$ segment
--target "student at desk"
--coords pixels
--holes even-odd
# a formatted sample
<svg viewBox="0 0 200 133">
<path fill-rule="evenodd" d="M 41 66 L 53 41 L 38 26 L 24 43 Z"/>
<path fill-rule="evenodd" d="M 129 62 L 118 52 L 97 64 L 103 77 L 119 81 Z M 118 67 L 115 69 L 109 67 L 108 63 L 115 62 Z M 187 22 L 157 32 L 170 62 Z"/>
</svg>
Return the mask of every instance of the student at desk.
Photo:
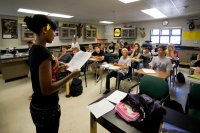
<svg viewBox="0 0 200 133">
<path fill-rule="evenodd" d="M 94 45 L 94 50 L 96 51 L 93 52 L 91 57 L 94 58 L 95 58 L 100 60 L 102 60 L 97 62 L 99 63 L 95 62 L 90 65 L 91 71 L 92 72 L 96 74 L 97 74 L 97 83 L 99 81 L 100 77 L 99 75 L 103 74 L 102 73 L 102 69 L 98 68 L 99 65 L 100 67 L 100 63 L 101 65 L 104 61 L 104 53 L 101 49 L 100 51 L 100 48 L 97 44 L 95 47 Z"/>
<path fill-rule="evenodd" d="M 67 52 L 67 46 L 62 46 L 61 51 L 61 52 L 58 57 L 58 59 L 60 62 L 67 63 L 72 59 L 72 56 L 68 53 Z"/>
<path fill-rule="evenodd" d="M 78 42 L 76 41 L 76 37 L 72 38 L 71 50 L 72 49 L 75 47 L 77 47 L 80 51 L 80 46 Z"/>
<path fill-rule="evenodd" d="M 194 73 L 195 75 L 199 75 L 200 77 L 200 67 L 196 67 L 198 68 L 195 68 Z"/>
<path fill-rule="evenodd" d="M 200 67 L 200 53 L 198 54 L 197 55 L 197 59 L 194 63 L 194 67 Z"/>
<path fill-rule="evenodd" d="M 164 46 L 159 46 L 158 49 L 158 56 L 155 56 L 149 64 L 152 69 L 158 70 L 166 72 L 170 75 L 170 71 L 172 70 L 172 64 L 170 60 L 170 59 L 165 56 L 165 50 Z"/>
<path fill-rule="evenodd" d="M 152 43 L 152 47 L 151 52 L 152 56 L 157 56 L 158 55 L 158 51 L 156 47 L 156 44 L 154 43 Z"/>
<path fill-rule="evenodd" d="M 141 58 L 143 59 L 143 64 L 144 68 L 147 68 L 149 63 L 150 63 L 151 59 L 151 55 L 149 47 L 145 47 L 144 51 Z"/>
<path fill-rule="evenodd" d="M 140 45 L 139 43 L 135 43 L 133 47 L 132 54 L 131 53 L 131 58 L 136 59 L 140 59 L 141 55 L 141 51 L 140 48 L 141 50 Z M 139 62 L 135 62 L 135 60 L 132 65 L 133 68 L 136 69 L 138 68 L 139 64 Z"/>
<path fill-rule="evenodd" d="M 165 52 L 167 57 L 169 57 L 171 59 L 172 65 L 174 68 L 178 66 L 179 62 L 177 59 L 178 59 L 177 56 L 178 58 L 178 53 L 175 49 L 173 44 L 171 43 L 169 43 L 167 48 Z"/>
<path fill-rule="evenodd" d="M 116 71 L 111 71 L 106 77 L 106 91 L 103 93 L 106 94 L 110 92 L 110 78 L 120 76 L 117 78 L 119 78 L 118 81 L 118 86 L 119 86 L 121 78 L 131 73 L 127 72 L 128 71 L 130 66 L 131 66 L 131 60 L 132 59 L 128 58 L 128 50 L 125 48 L 123 48 L 122 51 L 122 57 L 121 55 L 119 62 L 118 60 L 118 64 L 113 64 L 116 66 L 118 66 L 124 70 L 125 70 L 124 72 L 126 73 L 119 75 L 118 76 L 118 72 Z"/>
</svg>

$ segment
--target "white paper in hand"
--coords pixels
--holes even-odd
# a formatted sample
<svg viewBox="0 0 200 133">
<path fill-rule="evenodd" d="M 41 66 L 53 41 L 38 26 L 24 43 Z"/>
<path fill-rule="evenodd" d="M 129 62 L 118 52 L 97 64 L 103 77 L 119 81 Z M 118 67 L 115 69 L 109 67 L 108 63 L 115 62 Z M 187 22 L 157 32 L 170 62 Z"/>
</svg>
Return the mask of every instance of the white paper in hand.
<svg viewBox="0 0 200 133">
<path fill-rule="evenodd" d="M 90 57 L 91 55 L 91 53 L 87 52 L 80 51 L 78 52 L 74 55 L 72 59 L 69 63 L 68 65 L 69 67 L 68 66 L 67 70 L 72 72 L 73 71 L 76 69 L 80 69 L 86 62 Z"/>
</svg>

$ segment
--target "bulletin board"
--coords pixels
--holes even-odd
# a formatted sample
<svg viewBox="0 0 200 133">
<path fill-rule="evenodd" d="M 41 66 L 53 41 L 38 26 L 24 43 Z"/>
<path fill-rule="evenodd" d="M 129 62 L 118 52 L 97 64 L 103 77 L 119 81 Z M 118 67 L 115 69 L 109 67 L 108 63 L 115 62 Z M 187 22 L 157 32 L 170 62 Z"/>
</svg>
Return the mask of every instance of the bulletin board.
<svg viewBox="0 0 200 133">
<path fill-rule="evenodd" d="M 188 31 L 186 32 L 182 32 L 182 40 L 200 40 L 200 31 Z"/>
</svg>

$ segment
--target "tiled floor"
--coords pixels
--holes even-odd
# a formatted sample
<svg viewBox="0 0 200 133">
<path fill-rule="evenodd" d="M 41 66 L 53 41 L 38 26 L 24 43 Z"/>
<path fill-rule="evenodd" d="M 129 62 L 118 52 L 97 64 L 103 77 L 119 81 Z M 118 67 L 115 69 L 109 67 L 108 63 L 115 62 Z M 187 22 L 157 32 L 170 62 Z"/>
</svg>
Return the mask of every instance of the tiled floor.
<svg viewBox="0 0 200 133">
<path fill-rule="evenodd" d="M 31 82 L 30 77 L 6 83 L 5 84 L 2 78 L 2 75 L 0 75 L 0 133 L 35 133 L 35 128 L 32 122 L 31 117 L 29 111 L 29 105 L 30 101 L 28 99 L 32 92 L 31 87 Z M 82 95 L 78 97 L 74 97 L 66 98 L 64 88 L 60 92 L 60 103 L 62 112 L 61 117 L 59 132 L 62 133 L 89 133 L 90 125 L 89 116 L 89 112 L 86 106 L 90 103 L 94 101 L 103 95 L 99 93 L 100 89 L 100 82 L 95 84 L 94 78 L 92 74 L 88 74 L 87 80 L 88 82 L 88 87 L 86 88 L 84 82 L 83 83 L 84 91 Z M 175 99 L 181 103 L 184 108 L 189 88 L 189 82 L 183 85 L 176 84 L 176 94 L 172 88 L 170 90 L 171 98 Z M 98 125 L 98 133 L 107 133 L 108 131 L 102 127 Z M 180 69 L 185 75 L 189 74 L 187 69 Z M 125 81 L 124 86 L 130 85 L 131 81 Z M 114 77 L 111 81 L 112 87 L 114 87 L 115 79 L 114 81 Z M 103 79 L 103 89 L 105 85 L 105 76 Z M 101 90 L 104 91 L 104 89 Z"/>
</svg>

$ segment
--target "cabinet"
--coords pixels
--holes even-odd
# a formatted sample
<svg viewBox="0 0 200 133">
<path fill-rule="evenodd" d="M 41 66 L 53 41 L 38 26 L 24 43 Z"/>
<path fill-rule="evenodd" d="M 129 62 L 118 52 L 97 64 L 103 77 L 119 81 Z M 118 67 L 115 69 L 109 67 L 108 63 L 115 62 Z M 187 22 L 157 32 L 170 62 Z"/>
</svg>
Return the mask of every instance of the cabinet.
<svg viewBox="0 0 200 133">
<path fill-rule="evenodd" d="M 137 36 L 137 29 L 135 28 L 122 28 L 122 33 L 121 31 L 122 35 L 121 33 L 121 38 L 136 38 Z"/>
<path fill-rule="evenodd" d="M 85 28 L 85 38 L 92 39 L 97 37 L 97 29 L 95 29 Z"/>
<path fill-rule="evenodd" d="M 77 31 L 77 29 L 76 28 L 66 27 L 60 27 L 59 34 L 59 38 L 62 39 L 72 39 L 75 35 L 76 37 Z"/>
<path fill-rule="evenodd" d="M 22 40 L 31 40 L 35 39 L 35 35 L 36 37 L 35 33 L 34 33 L 28 29 L 26 25 L 22 25 Z"/>
</svg>

